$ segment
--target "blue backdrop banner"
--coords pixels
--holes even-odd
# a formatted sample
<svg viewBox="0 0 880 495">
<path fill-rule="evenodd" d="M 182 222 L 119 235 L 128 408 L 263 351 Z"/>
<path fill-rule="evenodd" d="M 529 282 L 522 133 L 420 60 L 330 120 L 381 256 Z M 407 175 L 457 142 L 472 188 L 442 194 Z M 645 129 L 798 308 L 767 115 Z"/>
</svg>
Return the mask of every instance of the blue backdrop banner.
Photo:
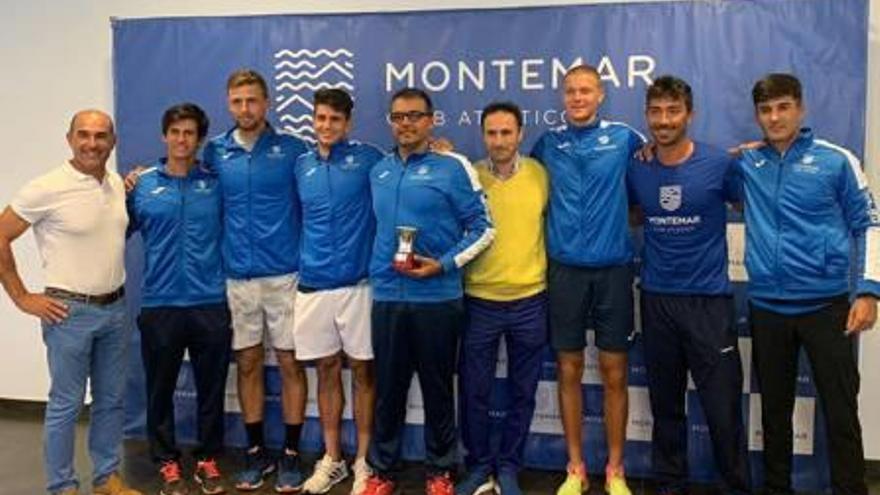
<svg viewBox="0 0 880 495">
<path fill-rule="evenodd" d="M 120 171 L 163 154 L 159 119 L 168 105 L 192 100 L 208 111 L 214 135 L 233 125 L 225 109 L 225 81 L 230 72 L 243 66 L 258 69 L 272 86 L 270 120 L 277 127 L 313 140 L 311 94 L 321 87 L 342 87 L 356 97 L 354 137 L 387 148 L 391 140 L 386 118 L 390 93 L 410 84 L 430 91 L 437 109 L 435 134 L 449 138 L 461 152 L 476 160 L 483 154 L 479 130 L 479 110 L 493 99 L 515 100 L 524 110 L 527 150 L 542 131 L 565 122 L 560 101 L 561 78 L 568 67 L 585 62 L 598 67 L 607 91 L 601 115 L 642 129 L 645 86 L 661 74 L 675 74 L 693 85 L 696 114 L 691 133 L 696 138 L 723 146 L 761 137 L 754 122 L 750 91 L 755 80 L 769 72 L 794 72 L 804 82 L 808 124 L 822 137 L 863 153 L 868 4 L 866 0 L 720 0 L 712 1 L 612 4 L 515 9 L 372 14 L 126 19 L 113 19 L 113 68 Z M 824 430 L 806 366 L 799 379 L 799 396 L 795 414 L 795 487 L 802 489 L 828 487 Z M 538 409 L 526 449 L 528 466 L 564 469 L 565 454 L 556 402 L 554 361 L 548 353 L 538 394 Z M 628 433 L 626 468 L 632 476 L 650 475 L 650 415 L 641 351 L 638 345 L 631 354 L 630 391 L 632 410 Z M 585 449 L 591 471 L 600 471 L 606 454 L 601 416 L 601 390 L 592 346 L 584 379 L 585 415 Z M 746 380 L 742 402 L 755 467 L 761 454 L 760 397 L 753 391 L 742 287 L 737 292 Z M 696 395 L 689 395 L 691 472 L 695 480 L 715 479 L 708 434 Z M 127 430 L 131 434 L 143 434 L 144 383 L 137 347 L 132 349 Z M 188 367 L 180 377 L 177 408 L 181 440 L 193 440 L 194 390 Z M 413 389 L 404 455 L 410 459 L 422 456 L 420 394 Z M 277 445 L 281 438 L 277 373 L 269 372 L 268 438 Z M 137 309 L 141 256 L 137 238 L 129 249 L 129 284 L 133 314 Z M 505 361 L 501 357 L 494 417 L 505 416 Z M 310 420 L 304 435 L 305 450 L 321 450 L 318 425 Z M 244 431 L 236 413 L 229 416 L 228 443 L 241 445 Z M 311 372 L 309 413 L 315 416 L 314 376 Z M 348 420 L 345 447 L 351 449 L 355 434 Z M 229 410 L 237 411 L 233 385 L 229 385 Z M 742 228 L 730 231 L 732 243 L 741 242 Z M 731 273 L 742 272 L 733 255 Z"/>
</svg>

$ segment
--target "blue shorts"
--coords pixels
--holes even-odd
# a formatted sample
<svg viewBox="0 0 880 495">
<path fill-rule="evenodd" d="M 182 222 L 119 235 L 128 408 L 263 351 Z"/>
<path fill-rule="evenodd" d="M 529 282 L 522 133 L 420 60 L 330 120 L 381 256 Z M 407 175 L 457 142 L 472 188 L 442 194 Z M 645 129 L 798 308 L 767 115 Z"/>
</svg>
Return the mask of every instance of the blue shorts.
<svg viewBox="0 0 880 495">
<path fill-rule="evenodd" d="M 582 267 L 562 264 L 551 260 L 548 267 L 548 286 L 551 344 L 555 351 L 580 351 L 586 346 L 586 329 L 595 329 L 597 347 L 602 351 L 627 352 L 634 343 L 633 304 L 632 286 L 633 282 L 633 269 L 631 264 L 618 265 L 598 268 Z"/>
</svg>

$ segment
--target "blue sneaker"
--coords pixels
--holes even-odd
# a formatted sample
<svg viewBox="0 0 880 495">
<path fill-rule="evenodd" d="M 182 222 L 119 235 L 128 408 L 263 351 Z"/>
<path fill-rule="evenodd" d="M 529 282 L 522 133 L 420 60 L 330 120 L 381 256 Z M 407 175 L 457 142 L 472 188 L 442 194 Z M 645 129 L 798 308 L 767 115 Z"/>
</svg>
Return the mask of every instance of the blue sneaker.
<svg viewBox="0 0 880 495">
<path fill-rule="evenodd" d="M 279 493 L 295 493 L 301 491 L 305 480 L 303 475 L 299 467 L 299 455 L 290 453 L 285 450 L 282 454 L 278 461 L 278 470 L 275 491 Z"/>
<path fill-rule="evenodd" d="M 492 476 L 491 471 L 488 467 L 479 466 L 472 469 L 467 473 L 463 480 L 456 484 L 455 489 L 455 495 L 485 495 L 497 493 L 495 482 Z"/>
<path fill-rule="evenodd" d="M 275 469 L 275 465 L 266 453 L 264 448 L 260 447 L 253 451 L 249 451 L 245 452 L 244 463 L 244 468 L 236 474 L 236 489 L 244 491 L 251 491 L 259 489 L 262 485 L 265 477 L 272 473 Z"/>
<path fill-rule="evenodd" d="M 507 471 L 499 473 L 497 483 L 497 485 L 500 491 L 500 495 L 522 495 L 522 492 L 518 484 L 517 474 L 514 472 Z"/>
</svg>

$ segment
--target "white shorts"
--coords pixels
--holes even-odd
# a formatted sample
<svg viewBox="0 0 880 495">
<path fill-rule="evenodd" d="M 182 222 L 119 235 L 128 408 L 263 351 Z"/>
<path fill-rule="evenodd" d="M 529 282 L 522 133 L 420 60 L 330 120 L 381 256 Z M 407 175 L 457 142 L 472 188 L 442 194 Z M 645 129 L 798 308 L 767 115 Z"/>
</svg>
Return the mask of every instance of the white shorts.
<svg viewBox="0 0 880 495">
<path fill-rule="evenodd" d="M 226 285 L 228 302 L 232 318 L 233 336 L 232 348 L 239 351 L 263 343 L 264 327 L 272 348 L 282 350 L 294 350 L 293 330 L 294 303 L 296 298 L 297 277 L 296 273 L 250 279 L 227 279 Z"/>
<path fill-rule="evenodd" d="M 351 358 L 359 360 L 373 360 L 371 340 L 371 316 L 372 293 L 367 281 L 363 281 L 354 286 L 303 293 L 298 293 L 295 304 L 294 338 L 296 349 L 296 359 L 305 361 L 331 356 L 342 350 Z"/>
</svg>

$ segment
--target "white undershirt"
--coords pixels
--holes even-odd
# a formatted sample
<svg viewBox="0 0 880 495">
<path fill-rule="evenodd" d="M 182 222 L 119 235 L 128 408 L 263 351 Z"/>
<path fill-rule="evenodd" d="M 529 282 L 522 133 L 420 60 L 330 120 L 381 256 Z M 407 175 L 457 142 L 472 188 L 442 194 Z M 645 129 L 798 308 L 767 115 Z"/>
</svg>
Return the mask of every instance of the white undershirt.
<svg viewBox="0 0 880 495">
<path fill-rule="evenodd" d="M 252 152 L 255 145 L 257 141 L 259 136 L 256 136 L 249 140 L 246 140 L 242 135 L 239 129 L 236 128 L 233 132 L 233 138 L 237 144 L 238 144 L 244 149 L 249 152 Z"/>
</svg>

